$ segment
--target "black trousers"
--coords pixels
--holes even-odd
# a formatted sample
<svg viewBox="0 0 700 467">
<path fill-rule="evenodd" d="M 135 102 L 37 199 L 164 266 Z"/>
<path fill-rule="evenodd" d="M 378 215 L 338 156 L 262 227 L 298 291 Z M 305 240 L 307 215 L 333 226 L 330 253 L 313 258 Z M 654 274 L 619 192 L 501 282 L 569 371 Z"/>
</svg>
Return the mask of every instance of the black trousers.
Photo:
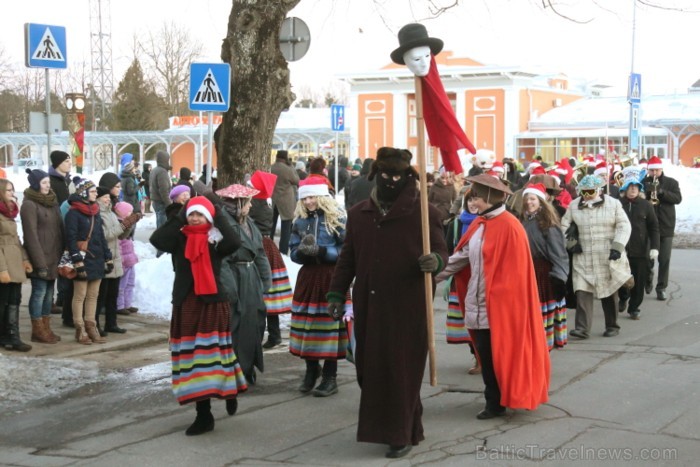
<svg viewBox="0 0 700 467">
<path fill-rule="evenodd" d="M 103 278 L 100 284 L 96 314 L 96 321 L 99 322 L 99 316 L 103 309 L 106 316 L 104 326 L 106 329 L 116 327 L 117 325 L 117 302 L 119 291 L 119 286 L 120 278 Z"/>
<path fill-rule="evenodd" d="M 322 376 L 329 377 L 329 376 L 334 377 L 337 375 L 337 360 L 332 360 L 328 359 L 324 361 L 322 372 Z M 312 370 L 320 366 L 320 360 L 308 360 L 307 358 L 306 362 L 307 370 Z"/>
<path fill-rule="evenodd" d="M 292 219 L 288 220 L 282 220 L 280 224 L 280 239 L 278 245 L 281 254 L 287 255 L 289 248 L 289 242 L 291 237 L 292 223 Z M 279 213 L 276 206 L 273 206 L 273 220 L 270 238 L 274 240 L 277 223 L 279 217 Z"/>
<path fill-rule="evenodd" d="M 635 284 L 633 288 L 628 290 L 624 287 L 620 288 L 618 292 L 620 301 L 628 301 L 627 313 L 639 312 L 639 307 L 643 302 L 645 291 L 645 281 L 649 272 L 649 260 L 645 257 L 630 257 L 629 260 L 631 272 L 635 280 Z"/>
<path fill-rule="evenodd" d="M 482 378 L 485 385 L 484 395 L 486 400 L 486 409 L 496 413 L 504 411 L 505 407 L 500 404 L 501 395 L 499 385 L 495 373 L 491 348 L 491 334 L 490 329 L 469 329 L 469 333 L 475 340 L 475 346 L 481 363 L 482 371 Z"/>
</svg>

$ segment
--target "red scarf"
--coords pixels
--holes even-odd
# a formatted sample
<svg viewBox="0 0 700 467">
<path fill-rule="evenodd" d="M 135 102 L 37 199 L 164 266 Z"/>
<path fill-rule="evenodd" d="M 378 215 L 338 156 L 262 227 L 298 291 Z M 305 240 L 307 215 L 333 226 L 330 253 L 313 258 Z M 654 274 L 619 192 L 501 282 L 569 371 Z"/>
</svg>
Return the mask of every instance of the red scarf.
<svg viewBox="0 0 700 467">
<path fill-rule="evenodd" d="M 92 203 L 88 204 L 84 202 L 74 202 L 70 205 L 70 209 L 78 211 L 87 216 L 96 216 L 99 212 L 99 207 L 96 203 Z"/>
<path fill-rule="evenodd" d="M 445 170 L 458 174 L 463 172 L 462 166 L 458 156 L 457 150 L 466 148 L 470 153 L 475 154 L 476 149 L 468 138 L 457 120 L 440 78 L 434 56 L 431 56 L 431 63 L 429 73 L 422 80 L 423 88 L 423 114 L 426 127 L 431 146 L 439 146 Z"/>
<path fill-rule="evenodd" d="M 208 223 L 203 225 L 186 225 L 181 230 L 186 237 L 185 257 L 189 260 L 192 266 L 192 272 L 194 280 L 194 289 L 196 295 L 207 295 L 217 293 L 217 287 L 211 263 L 209 248 L 209 238 L 208 233 L 212 226 Z"/>
<path fill-rule="evenodd" d="M 18 214 L 19 210 L 17 203 L 13 201 L 9 202 L 0 202 L 0 214 L 10 219 L 15 219 Z"/>
</svg>

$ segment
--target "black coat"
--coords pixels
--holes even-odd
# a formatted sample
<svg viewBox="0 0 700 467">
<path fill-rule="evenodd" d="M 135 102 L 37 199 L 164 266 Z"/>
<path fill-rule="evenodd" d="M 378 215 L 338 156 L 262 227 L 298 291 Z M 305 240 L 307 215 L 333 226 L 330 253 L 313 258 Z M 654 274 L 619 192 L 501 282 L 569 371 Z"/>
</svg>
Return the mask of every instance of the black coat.
<svg viewBox="0 0 700 467">
<path fill-rule="evenodd" d="M 659 225 L 660 238 L 674 236 L 676 218 L 675 205 L 680 204 L 682 200 L 682 196 L 678 182 L 674 179 L 666 176 L 663 173 L 658 179 L 659 184 L 656 189 L 659 204 L 654 207 Z M 650 200 L 653 189 L 652 183 L 653 179 L 649 176 L 644 179 L 646 198 Z"/>
<path fill-rule="evenodd" d="M 49 175 L 51 188 L 54 192 L 56 194 L 57 200 L 59 206 L 69 198 L 70 193 L 69 188 L 71 181 L 70 176 L 63 176 L 57 172 L 51 167 L 49 170 Z"/>
<path fill-rule="evenodd" d="M 648 257 L 649 249 L 659 249 L 660 242 L 659 237 L 659 225 L 652 204 L 645 199 L 638 197 L 631 201 L 624 196 L 620 200 L 624 210 L 628 217 L 632 228 L 631 235 L 626 247 L 627 254 L 630 258 L 635 257 L 644 258 Z"/>
<path fill-rule="evenodd" d="M 151 235 L 150 242 L 157 249 L 171 254 L 172 256 L 175 273 L 172 296 L 172 305 L 181 306 L 187 296 L 194 288 L 194 280 L 190 261 L 185 256 L 186 236 L 181 232 L 181 228 L 186 224 L 185 217 L 177 214 L 169 219 Z M 220 271 L 223 258 L 231 254 L 241 246 L 241 238 L 234 230 L 223 215 L 217 210 L 214 220 L 214 224 L 221 232 L 223 239 L 216 244 L 209 244 L 209 251 L 218 293 L 198 296 L 198 299 L 205 303 L 228 302 L 228 297 L 225 290 L 220 281 Z"/>
<path fill-rule="evenodd" d="M 88 245 L 88 250 L 83 259 L 87 275 L 87 280 L 91 281 L 103 278 L 105 274 L 105 262 L 112 259 L 112 253 L 109 248 L 104 234 L 101 217 L 99 211 L 93 216 L 86 215 L 76 209 L 69 209 L 64 221 L 65 225 L 66 248 L 69 252 L 74 263 L 82 260 L 77 246 L 77 242 L 86 240 L 90 231 L 91 223 L 94 219 Z M 74 194 L 69 197 L 68 202 L 71 206 L 77 203 L 85 203 L 80 197 Z"/>
<path fill-rule="evenodd" d="M 273 214 L 273 208 L 268 204 L 266 199 L 252 199 L 251 206 L 248 216 L 253 220 L 260 233 L 264 236 L 269 236 L 272 230 Z"/>
<path fill-rule="evenodd" d="M 347 194 L 346 205 L 348 210 L 349 209 L 360 202 L 369 198 L 372 191 L 376 185 L 376 181 L 374 179 L 370 181 L 367 175 L 363 175 L 352 181 L 349 197 Z"/>
</svg>

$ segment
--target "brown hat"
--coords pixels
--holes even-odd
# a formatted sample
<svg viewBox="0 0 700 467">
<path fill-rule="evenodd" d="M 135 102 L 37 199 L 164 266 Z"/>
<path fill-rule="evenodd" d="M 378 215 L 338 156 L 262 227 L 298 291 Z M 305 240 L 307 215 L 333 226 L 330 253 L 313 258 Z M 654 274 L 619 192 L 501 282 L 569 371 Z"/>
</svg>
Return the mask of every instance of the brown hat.
<svg viewBox="0 0 700 467">
<path fill-rule="evenodd" d="M 559 194 L 562 190 L 557 180 L 554 176 L 544 174 L 540 175 L 534 175 L 529 178 L 526 185 L 531 185 L 540 183 L 544 185 L 545 188 L 548 193 L 555 196 Z"/>
<path fill-rule="evenodd" d="M 503 192 L 507 194 L 513 194 L 506 184 L 499 179 L 493 176 L 482 173 L 478 175 L 465 178 L 465 182 L 466 181 L 473 184 L 481 185 Z"/>
<path fill-rule="evenodd" d="M 412 158 L 411 152 L 405 149 L 401 149 L 389 147 L 381 147 L 377 152 L 376 158 L 372 165 L 368 178 L 370 181 L 373 180 L 377 172 L 382 171 L 392 171 L 397 172 L 406 171 L 407 173 L 411 173 L 418 179 L 418 174 L 415 169 L 411 166 L 410 162 Z"/>
</svg>

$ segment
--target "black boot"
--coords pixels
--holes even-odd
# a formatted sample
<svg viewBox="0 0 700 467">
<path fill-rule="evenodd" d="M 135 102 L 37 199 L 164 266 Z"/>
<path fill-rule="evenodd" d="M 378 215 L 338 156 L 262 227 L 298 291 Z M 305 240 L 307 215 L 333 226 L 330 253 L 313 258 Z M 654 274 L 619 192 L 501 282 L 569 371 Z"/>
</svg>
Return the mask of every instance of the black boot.
<svg viewBox="0 0 700 467">
<path fill-rule="evenodd" d="M 307 359 L 306 366 L 307 366 L 305 375 L 302 384 L 299 386 L 298 390 L 303 393 L 307 393 L 311 391 L 314 387 L 321 373 L 320 365 L 318 361 L 308 361 Z"/>
<path fill-rule="evenodd" d="M 226 402 L 226 410 L 229 416 L 233 416 L 237 411 L 238 406 L 237 397 L 232 398 L 234 399 L 228 399 L 224 402 Z"/>
<path fill-rule="evenodd" d="M 196 407 L 197 415 L 194 422 L 188 427 L 185 433 L 188 436 L 196 436 L 213 430 L 215 425 L 215 421 L 211 411 L 210 399 L 196 402 Z"/>
<path fill-rule="evenodd" d="M 313 390 L 313 395 L 317 397 L 327 397 L 334 394 L 338 392 L 338 389 L 336 381 L 336 376 L 326 376 L 324 375 L 321 382 L 318 387 Z"/>
<path fill-rule="evenodd" d="M 97 329 L 100 336 L 101 337 L 106 337 L 108 334 L 100 324 L 100 314 L 104 314 L 104 307 L 101 307 L 96 310 L 96 314 L 95 319 Z"/>
<path fill-rule="evenodd" d="M 6 331 L 7 339 L 5 345 L 6 350 L 14 350 L 22 352 L 26 352 L 31 350 L 32 346 L 21 341 L 19 333 L 19 305 L 7 305 L 5 310 L 6 314 Z"/>
<path fill-rule="evenodd" d="M 268 339 L 263 345 L 263 349 L 269 349 L 274 347 L 282 343 L 281 334 L 279 326 L 279 316 L 274 314 L 268 314 L 266 318 L 267 323 L 268 335 Z"/>
<path fill-rule="evenodd" d="M 118 327 L 117 322 L 117 315 L 116 310 L 111 310 L 107 307 L 105 310 L 105 321 L 106 323 L 104 328 L 104 332 L 107 333 L 111 332 L 114 333 L 118 333 L 122 334 L 127 332 L 127 330 L 122 328 Z"/>
</svg>

